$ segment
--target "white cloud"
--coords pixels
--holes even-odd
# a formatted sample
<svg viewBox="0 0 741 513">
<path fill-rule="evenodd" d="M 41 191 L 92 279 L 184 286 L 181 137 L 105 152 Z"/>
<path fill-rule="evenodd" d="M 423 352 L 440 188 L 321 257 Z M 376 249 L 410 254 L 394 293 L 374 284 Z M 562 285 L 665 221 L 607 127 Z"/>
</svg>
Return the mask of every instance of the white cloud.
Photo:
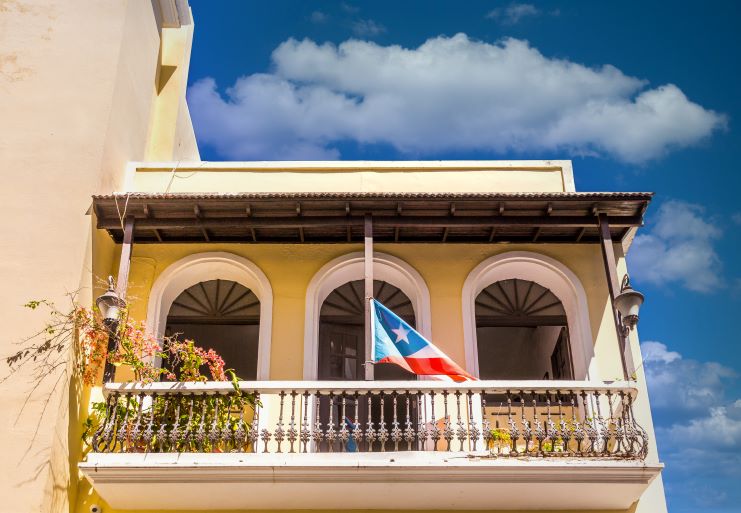
<svg viewBox="0 0 741 513">
<path fill-rule="evenodd" d="M 722 286 L 721 273 L 721 262 L 713 244 L 722 234 L 719 228 L 703 219 L 704 209 L 699 205 L 678 201 L 667 201 L 661 205 L 654 223 L 649 233 L 636 236 L 628 257 L 633 277 L 638 281 L 644 281 L 660 285 L 674 282 L 678 282 L 688 289 L 700 292 L 710 292 Z"/>
<path fill-rule="evenodd" d="M 693 445 L 710 449 L 712 448 L 741 449 L 741 408 L 732 405 L 728 407 L 711 407 L 708 415 L 700 418 L 692 419 L 686 424 L 675 424 L 665 430 L 665 438 L 672 443 L 685 443 L 689 440 L 692 440 Z"/>
<path fill-rule="evenodd" d="M 378 23 L 371 19 L 362 19 L 355 21 L 352 25 L 353 33 L 360 37 L 372 37 L 386 32 L 386 28 L 382 24 Z"/>
<path fill-rule="evenodd" d="M 346 12 L 351 14 L 355 14 L 356 13 L 360 10 L 359 7 L 353 5 L 345 2 L 341 2 L 340 5 L 341 9 Z"/>
<path fill-rule="evenodd" d="M 741 399 L 731 399 L 727 397 L 737 373 L 733 370 L 717 362 L 702 362 L 684 358 L 677 352 L 668 350 L 665 344 L 658 342 L 645 342 L 641 344 L 661 461 L 666 462 L 670 489 L 673 481 L 684 483 L 681 489 L 671 489 L 671 497 L 704 506 L 724 503 L 728 497 L 708 494 L 703 480 L 708 479 L 717 485 L 721 483 L 729 490 L 733 489 L 731 484 L 741 475 Z M 692 480 L 687 482 L 688 476 L 692 476 Z"/>
<path fill-rule="evenodd" d="M 503 24 L 512 25 L 517 23 L 521 20 L 526 17 L 539 15 L 541 12 L 538 8 L 531 4 L 523 3 L 513 3 L 508 6 L 496 8 L 487 13 L 486 18 L 501 20 Z"/>
<path fill-rule="evenodd" d="M 613 66 L 589 67 L 565 60 L 546 57 L 523 40 L 508 39 L 492 44 L 472 40 L 462 33 L 452 37 L 435 37 L 414 49 L 350 40 L 337 46 L 289 39 L 273 51 L 273 73 L 244 76 L 222 93 L 210 77 L 197 82 L 189 89 L 189 102 L 199 141 L 215 148 L 223 157 L 241 159 L 340 158 L 336 145 L 346 140 L 363 144 L 388 144 L 403 154 L 417 157 L 451 151 L 517 152 L 523 154 L 569 151 L 607 156 L 638 164 L 662 156 L 671 149 L 695 144 L 725 126 L 725 117 L 688 100 L 679 88 L 670 84 L 648 89 L 646 81 L 626 75 Z"/>
<path fill-rule="evenodd" d="M 666 345 L 662 343 L 653 341 L 648 341 L 641 344 L 641 349 L 643 357 L 643 362 L 648 363 L 657 362 L 670 363 L 676 360 L 681 359 L 681 355 L 677 352 L 668 350 Z"/>
<path fill-rule="evenodd" d="M 688 414 L 701 414 L 709 409 L 727 405 L 728 401 L 725 394 L 727 384 L 738 376 L 734 370 L 718 362 L 702 362 L 691 359 L 684 359 L 680 353 L 668 350 L 666 345 L 660 342 L 648 341 L 641 344 L 641 350 L 650 393 L 652 407 L 656 409 L 665 409 L 672 415 L 682 417 Z"/>
<path fill-rule="evenodd" d="M 329 19 L 329 15 L 321 11 L 313 11 L 310 16 L 309 18 L 312 23 L 321 24 L 327 22 Z"/>
</svg>

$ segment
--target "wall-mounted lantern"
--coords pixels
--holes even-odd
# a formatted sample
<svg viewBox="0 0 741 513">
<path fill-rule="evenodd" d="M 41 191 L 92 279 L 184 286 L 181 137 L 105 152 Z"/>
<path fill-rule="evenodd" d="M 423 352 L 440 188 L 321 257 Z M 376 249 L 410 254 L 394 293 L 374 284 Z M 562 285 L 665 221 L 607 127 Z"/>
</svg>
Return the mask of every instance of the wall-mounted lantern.
<svg viewBox="0 0 741 513">
<path fill-rule="evenodd" d="M 622 335 L 627 337 L 630 331 L 634 329 L 638 322 L 639 318 L 639 311 L 644 299 L 644 295 L 631 287 L 629 276 L 625 274 L 621 287 L 621 292 L 614 299 L 615 308 L 617 309 L 623 331 Z"/>
<path fill-rule="evenodd" d="M 116 293 L 112 276 L 109 276 L 108 281 L 109 286 L 106 292 L 96 299 L 96 304 L 105 325 L 108 331 L 108 345 L 107 354 L 109 355 L 117 350 L 118 342 L 117 331 L 121 313 L 126 306 L 126 302 Z M 115 366 L 107 361 L 104 368 L 104 383 L 111 382 L 115 374 Z"/>
</svg>

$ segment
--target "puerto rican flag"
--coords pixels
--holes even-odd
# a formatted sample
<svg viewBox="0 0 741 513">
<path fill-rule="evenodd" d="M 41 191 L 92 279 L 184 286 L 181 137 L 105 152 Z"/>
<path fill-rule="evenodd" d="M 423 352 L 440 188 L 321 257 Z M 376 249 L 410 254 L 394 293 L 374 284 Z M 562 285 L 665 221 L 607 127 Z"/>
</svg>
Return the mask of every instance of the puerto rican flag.
<svg viewBox="0 0 741 513">
<path fill-rule="evenodd" d="M 477 379 L 459 366 L 435 346 L 390 310 L 374 299 L 371 299 L 371 312 L 372 321 L 371 326 L 373 343 L 372 362 L 377 363 L 393 363 L 417 375 L 433 376 L 442 379 L 448 378 L 458 382 Z"/>
</svg>

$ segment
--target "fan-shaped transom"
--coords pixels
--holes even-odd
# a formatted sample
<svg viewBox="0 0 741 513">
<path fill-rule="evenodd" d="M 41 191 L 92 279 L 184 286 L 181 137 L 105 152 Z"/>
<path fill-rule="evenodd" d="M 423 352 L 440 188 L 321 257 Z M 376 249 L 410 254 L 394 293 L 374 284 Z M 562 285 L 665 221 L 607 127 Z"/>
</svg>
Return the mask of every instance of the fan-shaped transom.
<svg viewBox="0 0 741 513">
<path fill-rule="evenodd" d="M 175 323 L 182 322 L 206 324 L 210 323 L 221 324 L 259 324 L 260 301 L 252 290 L 239 283 L 232 281 L 216 279 L 198 283 L 183 291 L 174 301 L 169 312 L 168 323 Z"/>
<path fill-rule="evenodd" d="M 320 312 L 322 322 L 336 323 L 350 325 L 364 325 L 364 280 L 357 280 L 346 283 L 337 288 L 325 299 Z M 374 298 L 386 306 L 408 322 L 414 325 L 414 313 L 413 306 L 409 298 L 398 288 L 384 281 L 374 280 Z"/>
<path fill-rule="evenodd" d="M 496 282 L 483 289 L 476 299 L 476 314 L 479 325 L 559 325 L 565 323 L 566 315 L 562 302 L 548 289 L 532 281 L 517 279 L 510 279 Z"/>
</svg>

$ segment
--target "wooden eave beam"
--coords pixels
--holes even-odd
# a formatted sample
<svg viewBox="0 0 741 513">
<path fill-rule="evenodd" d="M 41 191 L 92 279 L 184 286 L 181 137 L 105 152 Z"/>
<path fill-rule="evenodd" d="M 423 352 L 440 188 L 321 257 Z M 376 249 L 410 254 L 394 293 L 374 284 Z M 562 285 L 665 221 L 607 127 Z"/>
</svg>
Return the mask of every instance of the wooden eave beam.
<svg viewBox="0 0 741 513">
<path fill-rule="evenodd" d="M 618 338 L 620 357 L 625 380 L 629 379 L 625 354 L 626 341 L 622 331 L 622 327 L 615 304 L 615 298 L 620 292 L 620 288 L 616 265 L 613 242 L 610 229 L 611 223 L 606 214 L 598 212 L 597 217 L 599 222 L 600 244 L 605 270 L 608 292 L 616 330 L 616 334 Z"/>
<path fill-rule="evenodd" d="M 148 207 L 147 203 L 143 204 L 143 211 L 146 218 L 151 219 L 151 213 Z M 159 230 L 155 228 L 155 229 L 152 230 L 158 242 L 163 242 L 163 239 Z"/>
<path fill-rule="evenodd" d="M 249 230 L 252 238 L 252 242 L 257 242 L 256 232 L 254 228 L 250 226 Z M 247 217 L 251 217 L 252 216 L 252 212 L 250 204 L 247 204 L 245 210 Z"/>
<path fill-rule="evenodd" d="M 203 216 L 199 206 L 196 204 L 193 208 L 194 213 L 196 220 L 201 220 Z M 205 226 L 199 225 L 200 228 L 206 242 L 210 242 L 211 240 L 208 232 Z"/>
<path fill-rule="evenodd" d="M 298 229 L 299 235 L 299 239 L 301 243 L 305 242 L 304 232 L 304 228 L 300 226 Z M 301 203 L 300 202 L 296 204 L 296 215 L 299 217 L 303 216 L 302 215 Z"/>
<path fill-rule="evenodd" d="M 125 300 L 127 291 L 131 260 L 132 249 L 134 238 L 134 232 L 135 218 L 132 216 L 128 216 L 124 219 L 123 228 L 124 235 L 121 249 L 121 253 L 119 263 L 119 268 L 116 285 L 116 290 L 120 298 Z"/>
<path fill-rule="evenodd" d="M 538 227 L 542 226 L 572 228 L 590 227 L 597 228 L 599 224 L 596 217 L 570 216 L 513 216 L 373 216 L 373 225 L 379 227 L 411 227 L 416 226 L 432 228 L 459 227 L 490 227 L 503 226 Z M 245 228 L 319 228 L 329 226 L 341 226 L 362 227 L 365 219 L 361 216 L 312 216 L 290 217 L 247 217 L 227 218 L 179 218 L 145 219 L 137 220 L 137 228 L 147 230 L 157 229 L 210 228 L 236 227 Z M 642 225 L 642 218 L 638 216 L 619 216 L 609 218 L 609 226 L 617 228 L 624 228 Z M 121 225 L 118 219 L 106 218 L 98 221 L 98 229 L 121 230 Z"/>
</svg>

